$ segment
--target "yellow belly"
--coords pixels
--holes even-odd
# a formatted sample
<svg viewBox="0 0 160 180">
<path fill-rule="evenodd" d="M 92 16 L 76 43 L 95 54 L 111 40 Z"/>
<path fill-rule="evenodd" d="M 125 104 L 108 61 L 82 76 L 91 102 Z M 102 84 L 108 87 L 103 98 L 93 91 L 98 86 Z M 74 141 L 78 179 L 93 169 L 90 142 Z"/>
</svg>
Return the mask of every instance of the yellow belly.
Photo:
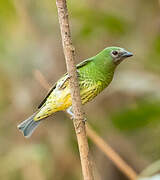
<svg viewBox="0 0 160 180">
<path fill-rule="evenodd" d="M 70 92 L 71 91 L 67 88 L 63 89 L 65 90 L 57 90 L 53 91 L 53 92 L 48 98 L 46 102 L 40 110 L 36 115 L 34 118 L 35 121 L 42 119 L 49 116 L 54 113 L 58 111 L 62 111 L 67 109 L 68 107 L 72 105 L 71 97 Z"/>
<path fill-rule="evenodd" d="M 34 118 L 35 121 L 42 119 L 49 116 L 54 113 L 58 111 L 63 111 L 65 110 L 72 105 L 72 102 L 70 93 L 70 89 L 67 87 L 63 89 L 58 89 L 58 88 L 54 90 L 48 98 L 46 102 L 42 107 L 39 112 L 38 112 Z M 80 94 L 81 94 L 82 105 L 89 101 L 93 99 L 96 95 L 96 93 L 94 93 L 95 89 L 96 89 L 95 86 L 91 86 L 91 87 L 81 90 Z"/>
</svg>

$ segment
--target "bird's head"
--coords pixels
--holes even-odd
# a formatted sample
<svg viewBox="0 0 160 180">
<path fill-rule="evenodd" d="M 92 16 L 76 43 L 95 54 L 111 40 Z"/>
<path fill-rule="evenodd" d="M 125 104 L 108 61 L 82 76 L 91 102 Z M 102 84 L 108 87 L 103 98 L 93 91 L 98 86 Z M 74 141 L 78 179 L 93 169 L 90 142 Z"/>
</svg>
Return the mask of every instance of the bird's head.
<svg viewBox="0 0 160 180">
<path fill-rule="evenodd" d="M 118 47 L 108 47 L 106 48 L 102 51 L 103 55 L 107 58 L 106 59 L 110 60 L 116 65 L 117 65 L 125 59 L 134 55 L 130 52 L 129 52 L 122 48 Z"/>
</svg>

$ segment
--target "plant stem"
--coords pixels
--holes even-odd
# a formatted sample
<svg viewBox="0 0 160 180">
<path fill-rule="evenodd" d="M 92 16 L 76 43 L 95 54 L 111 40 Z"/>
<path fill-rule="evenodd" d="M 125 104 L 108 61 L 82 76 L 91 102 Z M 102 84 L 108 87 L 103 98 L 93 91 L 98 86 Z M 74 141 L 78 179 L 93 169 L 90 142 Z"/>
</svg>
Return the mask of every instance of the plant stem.
<svg viewBox="0 0 160 180">
<path fill-rule="evenodd" d="M 98 135 L 97 134 L 88 124 L 88 122 L 86 128 L 86 129 L 88 137 L 92 140 L 94 144 L 96 144 L 99 149 L 113 162 L 118 169 L 122 172 L 131 180 L 136 180 L 138 175 L 137 174 L 121 157 L 112 149 L 114 148 L 112 148 Z"/>
<path fill-rule="evenodd" d="M 66 0 L 57 0 L 56 3 L 58 11 L 58 15 L 61 32 L 62 41 L 64 54 L 65 56 L 67 69 L 70 80 L 69 79 L 69 84 L 71 93 L 72 103 L 72 107 L 74 115 L 74 119 L 73 121 L 77 138 L 79 149 L 83 175 L 84 179 L 85 180 L 93 180 L 93 176 L 92 172 L 91 165 L 89 158 L 89 149 L 88 144 L 85 127 L 84 117 L 84 113 L 82 109 L 82 105 L 80 95 L 79 85 L 77 75 L 75 61 L 75 50 L 72 44 L 71 35 L 69 26 L 68 13 L 67 7 Z"/>
</svg>

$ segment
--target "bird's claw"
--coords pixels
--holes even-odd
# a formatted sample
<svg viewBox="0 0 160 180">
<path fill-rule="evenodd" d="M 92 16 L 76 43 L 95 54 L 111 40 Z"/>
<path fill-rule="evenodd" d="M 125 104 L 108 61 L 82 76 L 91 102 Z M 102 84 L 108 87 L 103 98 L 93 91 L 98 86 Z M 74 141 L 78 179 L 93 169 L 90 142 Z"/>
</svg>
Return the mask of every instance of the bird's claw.
<svg viewBox="0 0 160 180">
<path fill-rule="evenodd" d="M 87 121 L 87 118 L 86 117 L 81 121 L 84 123 L 88 122 Z"/>
</svg>

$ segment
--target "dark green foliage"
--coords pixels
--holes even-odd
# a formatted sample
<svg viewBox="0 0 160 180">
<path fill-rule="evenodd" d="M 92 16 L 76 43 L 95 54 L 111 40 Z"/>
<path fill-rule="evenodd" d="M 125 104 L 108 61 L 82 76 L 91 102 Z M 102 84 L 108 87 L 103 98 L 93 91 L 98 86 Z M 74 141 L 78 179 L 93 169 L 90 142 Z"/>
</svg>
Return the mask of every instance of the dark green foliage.
<svg viewBox="0 0 160 180">
<path fill-rule="evenodd" d="M 97 31 L 99 31 L 105 34 L 106 34 L 107 31 L 110 35 L 122 35 L 126 32 L 128 28 L 128 24 L 124 18 L 121 18 L 111 13 L 107 13 L 96 9 L 87 8 L 85 9 L 76 9 L 72 10 L 73 17 L 79 22 L 81 23 L 80 35 L 79 33 L 79 35 L 83 37 L 90 36 Z M 96 21 L 96 25 L 95 23 Z"/>
<path fill-rule="evenodd" d="M 121 110 L 121 111 L 116 113 L 111 116 L 112 121 L 116 127 L 122 130 L 126 130 L 128 131 L 135 130 L 139 128 L 142 128 L 150 123 L 159 123 L 160 111 L 160 101 L 156 102 L 158 101 L 140 101 L 135 104 L 130 106 L 126 108 Z"/>
</svg>

